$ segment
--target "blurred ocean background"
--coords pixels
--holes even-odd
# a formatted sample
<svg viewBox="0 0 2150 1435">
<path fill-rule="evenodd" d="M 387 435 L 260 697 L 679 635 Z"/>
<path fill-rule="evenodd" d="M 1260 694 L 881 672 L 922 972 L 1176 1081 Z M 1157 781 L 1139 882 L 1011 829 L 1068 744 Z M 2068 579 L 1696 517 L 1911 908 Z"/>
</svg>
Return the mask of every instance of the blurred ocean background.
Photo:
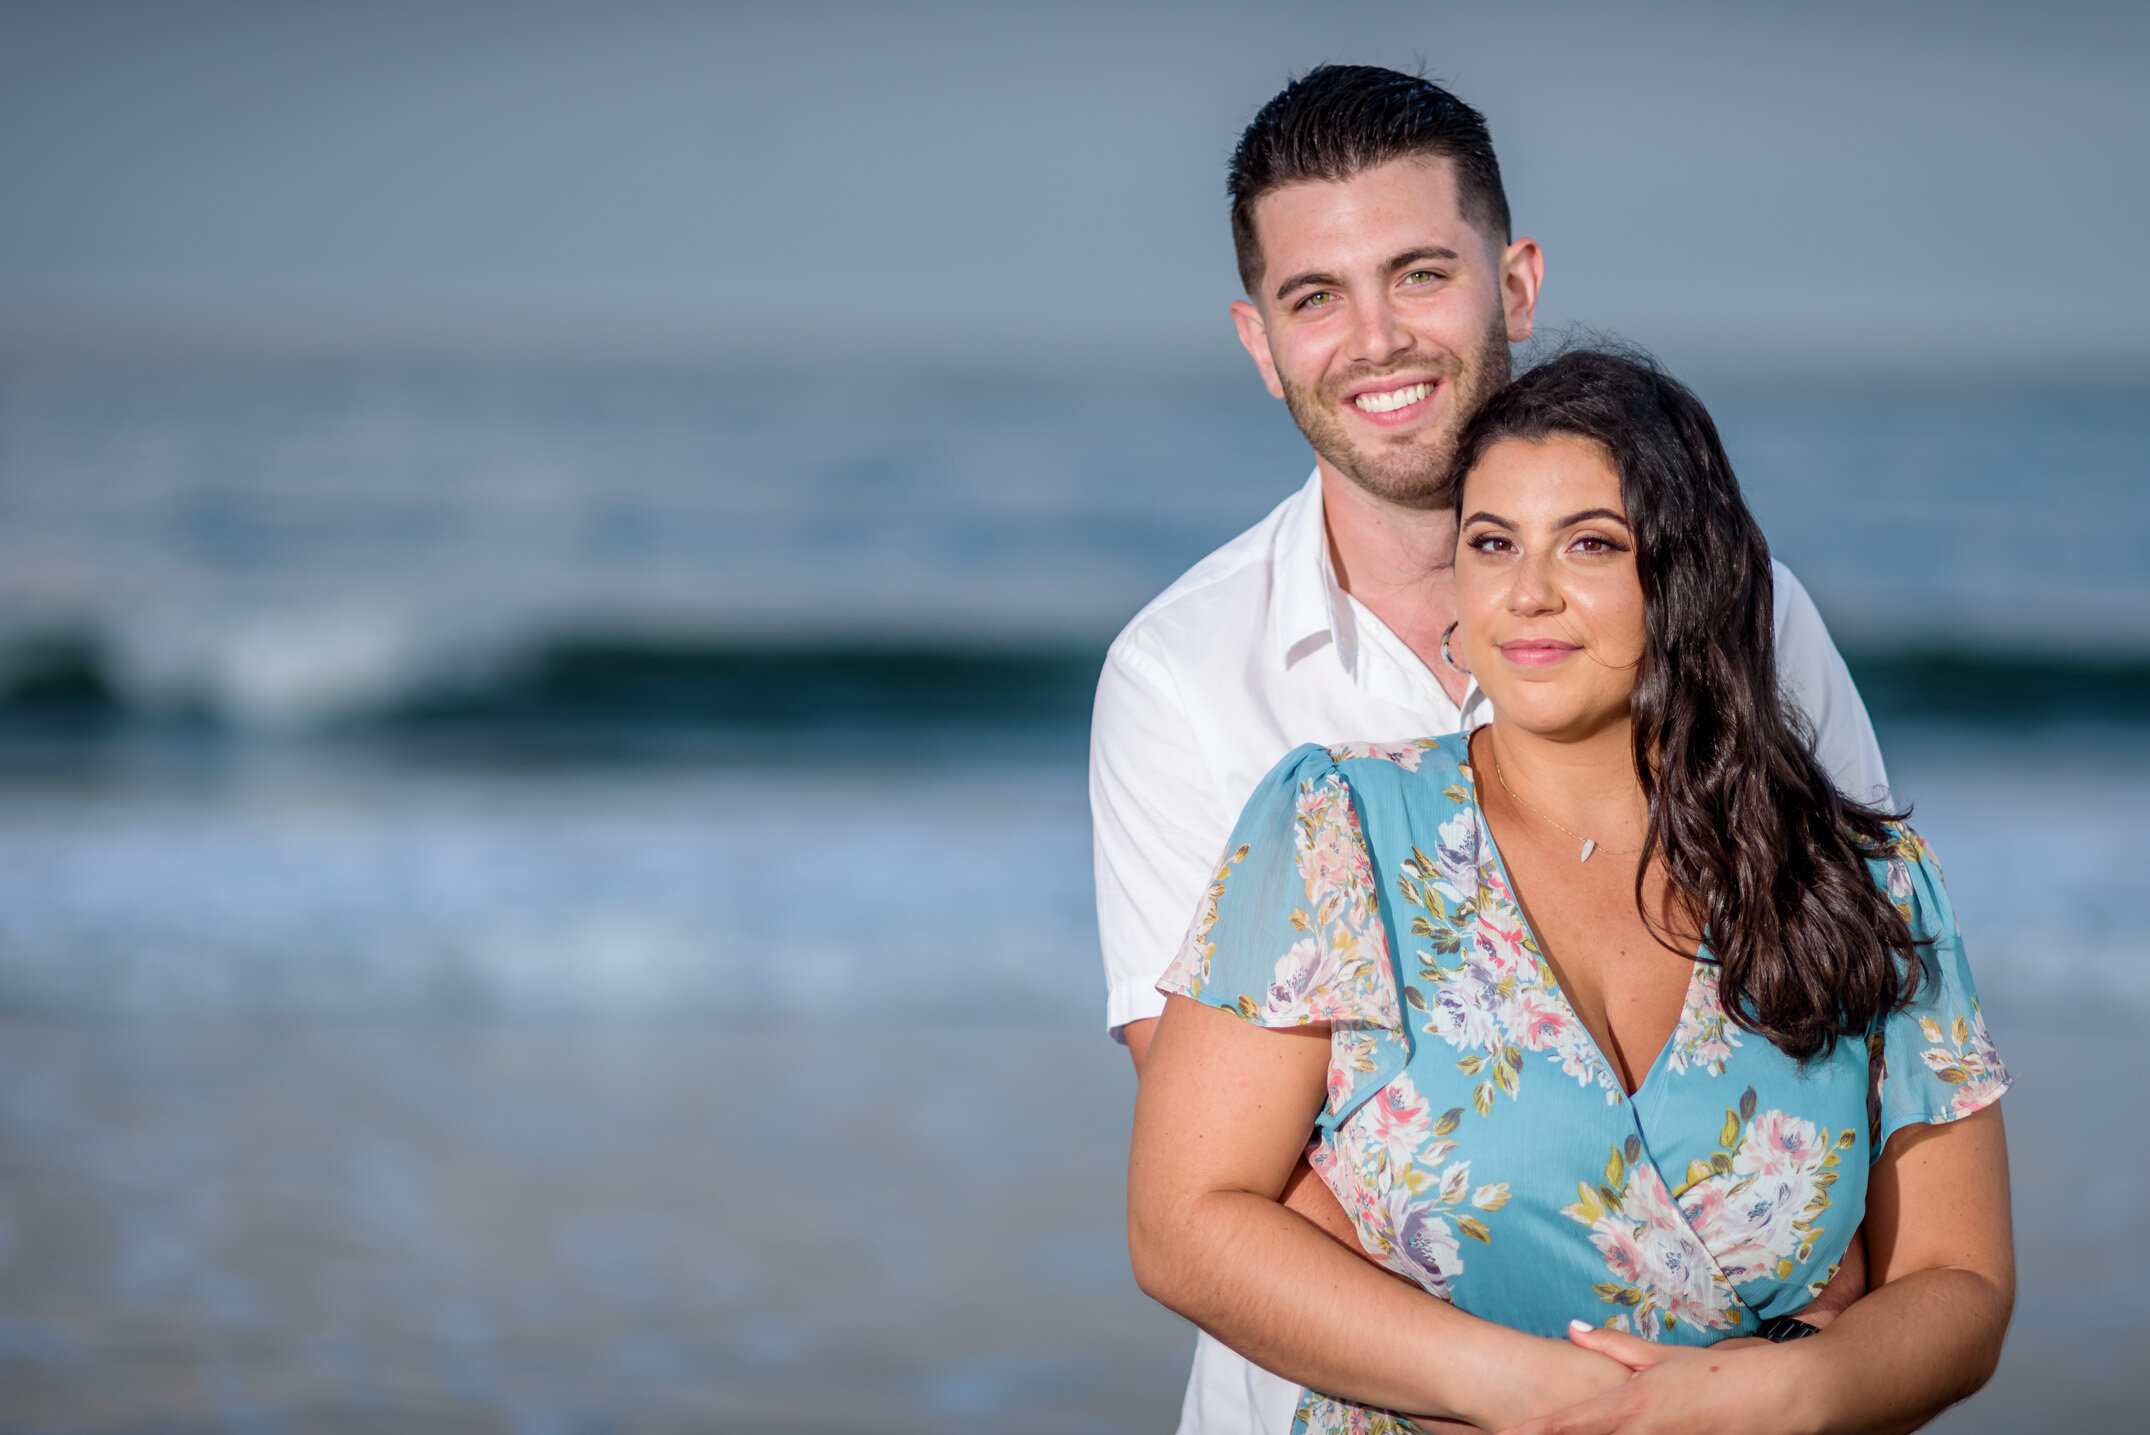
<svg viewBox="0 0 2150 1435">
<path fill-rule="evenodd" d="M 1193 1337 L 1128 1279 L 1119 1204 L 1132 1076 L 1103 1033 L 1083 767 L 1090 692 L 1105 643 L 1144 601 L 1303 482 L 1310 455 L 1230 341 L 1221 165 L 1240 124 L 1290 73 L 1324 57 L 1426 65 L 1489 110 L 1521 226 L 1549 247 L 1548 328 L 1588 323 L 1651 343 L 1710 403 L 1773 546 L 1813 593 L 1860 679 L 1896 786 L 1949 871 L 2012 1093 L 2023 1298 L 2000 1377 L 1937 1429 L 2126 1429 L 2148 1399 L 2140 1059 L 2150 1015 L 2150 273 L 2123 252 L 2149 219 L 2150 112 L 2132 73 L 2147 22 L 2117 7 L 1832 9 L 1777 20 L 1695 9 L 1348 7 L 1315 39 L 1280 6 L 1040 17 L 987 8 L 805 6 L 790 15 L 652 4 L 597 8 L 0 5 L 0 1430 L 1145 1431 L 1171 1428 Z M 2057 232 L 2112 241 L 2093 283 L 2055 267 Z"/>
</svg>

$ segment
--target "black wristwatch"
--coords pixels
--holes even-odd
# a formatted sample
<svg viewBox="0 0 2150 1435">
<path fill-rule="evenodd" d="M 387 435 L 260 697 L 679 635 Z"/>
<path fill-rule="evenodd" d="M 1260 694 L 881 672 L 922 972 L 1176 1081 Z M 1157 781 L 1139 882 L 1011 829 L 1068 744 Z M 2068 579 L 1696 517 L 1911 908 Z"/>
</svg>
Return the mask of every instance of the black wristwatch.
<svg viewBox="0 0 2150 1435">
<path fill-rule="evenodd" d="M 1790 1315 L 1784 1315 L 1760 1323 L 1755 1333 L 1758 1337 L 1774 1342 L 1782 1342 L 1814 1336 L 1821 1332 L 1818 1328 Z"/>
</svg>

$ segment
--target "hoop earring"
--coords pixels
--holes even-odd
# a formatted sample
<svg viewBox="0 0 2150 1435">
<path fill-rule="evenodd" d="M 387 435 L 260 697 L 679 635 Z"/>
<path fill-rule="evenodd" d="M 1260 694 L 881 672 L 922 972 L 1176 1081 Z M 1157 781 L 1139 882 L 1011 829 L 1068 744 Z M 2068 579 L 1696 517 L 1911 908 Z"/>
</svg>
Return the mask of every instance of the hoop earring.
<svg viewBox="0 0 2150 1435">
<path fill-rule="evenodd" d="M 1461 620 L 1452 621 L 1443 632 L 1440 642 L 1440 652 L 1445 663 L 1458 673 L 1471 677 L 1471 670 L 1463 667 L 1455 661 L 1450 652 L 1449 641 Z"/>
</svg>

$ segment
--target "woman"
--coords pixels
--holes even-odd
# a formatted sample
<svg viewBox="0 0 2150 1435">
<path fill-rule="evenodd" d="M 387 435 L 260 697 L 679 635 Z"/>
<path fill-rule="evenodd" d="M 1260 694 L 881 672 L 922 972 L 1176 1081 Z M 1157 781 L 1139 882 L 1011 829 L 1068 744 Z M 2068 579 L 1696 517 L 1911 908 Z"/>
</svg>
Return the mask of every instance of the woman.
<svg viewBox="0 0 2150 1435">
<path fill-rule="evenodd" d="M 1707 415 L 1692 394 L 1642 361 L 1583 351 L 1534 369 L 1489 402 L 1459 440 L 1453 488 L 1459 523 L 1453 656 L 1488 693 L 1494 720 L 1468 736 L 1292 753 L 1251 799 L 1177 963 L 1140 1092 L 1130 1179 L 1130 1245 L 1143 1289 L 1307 1390 L 1295 1430 L 1409 1430 L 1397 1412 L 1544 1435 L 1565 1431 L 1909 1430 L 1980 1386 L 1994 1367 L 2014 1294 L 2000 1095 L 2009 1080 L 1986 1036 L 1948 899 L 1928 848 L 1910 829 L 1835 792 L 1775 688 L 1768 554 Z M 1277 1201 L 1311 1131 L 1309 1157 L 1389 1276 L 1355 1257 Z M 1819 1334 L 1786 1319 L 1817 1292 L 1864 1221 L 1871 1291 Z"/>
</svg>

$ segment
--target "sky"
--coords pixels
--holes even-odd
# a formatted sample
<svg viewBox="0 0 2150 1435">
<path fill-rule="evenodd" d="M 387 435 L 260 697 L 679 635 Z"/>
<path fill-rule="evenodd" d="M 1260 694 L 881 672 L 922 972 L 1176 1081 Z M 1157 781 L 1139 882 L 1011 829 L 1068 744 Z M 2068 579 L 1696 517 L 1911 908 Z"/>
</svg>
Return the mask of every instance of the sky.
<svg viewBox="0 0 2150 1435">
<path fill-rule="evenodd" d="M 1546 320 L 1614 330 L 1671 351 L 1835 364 L 1856 360 L 1961 365 L 2150 364 L 2150 85 L 2150 5 L 1354 4 L 1012 5 L 435 4 L 0 2 L 0 351 L 277 349 L 686 354 L 836 367 L 901 358 L 1168 365 L 1239 360 L 1224 313 L 1236 290 L 1223 202 L 1224 165 L 1241 126 L 1286 79 L 1325 59 L 1422 68 L 1488 113 L 1518 224 L 1547 250 Z"/>
</svg>

